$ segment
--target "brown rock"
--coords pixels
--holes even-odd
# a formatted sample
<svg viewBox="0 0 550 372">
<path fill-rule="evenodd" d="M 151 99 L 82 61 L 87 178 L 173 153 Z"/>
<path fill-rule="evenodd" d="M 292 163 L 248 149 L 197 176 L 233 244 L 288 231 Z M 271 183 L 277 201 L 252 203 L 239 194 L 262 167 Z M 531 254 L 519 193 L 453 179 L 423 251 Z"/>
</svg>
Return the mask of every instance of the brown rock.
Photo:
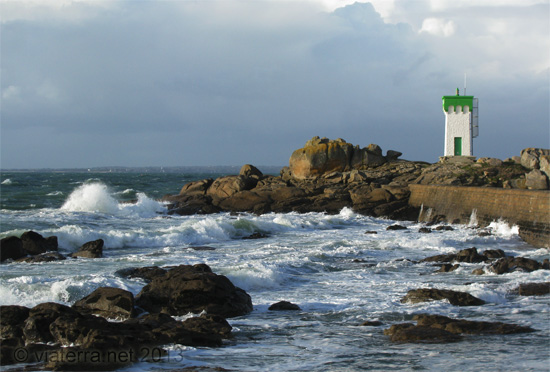
<svg viewBox="0 0 550 372">
<path fill-rule="evenodd" d="M 289 168 L 293 177 L 297 179 L 303 179 L 314 178 L 326 173 L 337 171 L 342 172 L 348 169 L 353 151 L 353 146 L 340 139 L 336 140 L 329 140 L 325 138 L 314 137 L 302 148 L 294 151 L 291 156 L 289 162 Z"/>
<path fill-rule="evenodd" d="M 535 260 L 529 259 L 522 257 L 506 257 L 500 259 L 494 263 L 490 267 L 489 265 L 489 270 L 497 274 L 502 274 L 512 272 L 518 270 L 522 270 L 528 272 L 530 272 L 544 268 L 543 264 L 542 264 Z"/>
<path fill-rule="evenodd" d="M 45 238 L 41 235 L 33 231 L 29 231 L 22 234 L 21 238 L 23 245 L 23 249 L 27 254 L 34 255 L 44 253 L 48 251 L 57 251 L 58 248 L 57 237 L 53 236 L 51 237 Z"/>
<path fill-rule="evenodd" d="M 13 236 L 9 236 L 0 240 L 0 261 L 4 261 L 9 259 L 16 260 L 26 256 L 26 252 L 23 248 L 23 243 L 21 239 L 17 237 Z"/>
<path fill-rule="evenodd" d="M 226 317 L 233 317 L 243 315 L 252 311 L 252 303 L 249 295 L 243 290 L 234 286 L 225 276 L 214 274 L 207 265 L 182 265 L 169 270 L 165 275 L 153 278 L 151 282 L 143 288 L 136 298 L 137 305 L 150 312 L 162 312 L 174 315 L 184 315 L 190 312 L 199 313 L 204 310 L 209 314 L 214 314 Z"/>
<path fill-rule="evenodd" d="M 485 301 L 473 296 L 468 293 L 449 290 L 444 290 L 432 288 L 420 288 L 411 290 L 401 300 L 402 303 L 410 302 L 411 303 L 416 303 L 437 300 L 448 300 L 453 306 L 479 306 L 485 304 Z"/>
<path fill-rule="evenodd" d="M 74 258 L 80 257 L 85 258 L 101 258 L 103 250 L 104 242 L 101 238 L 97 240 L 88 242 L 81 246 L 77 252 L 71 254 L 70 256 Z"/>
<path fill-rule="evenodd" d="M 132 293 L 123 289 L 108 287 L 100 287 L 87 296 L 74 303 L 72 307 L 81 313 L 99 315 L 106 318 L 123 320 L 130 318 L 135 314 L 134 303 L 134 297 Z"/>
<path fill-rule="evenodd" d="M 550 282 L 544 282 L 540 283 L 527 283 L 521 284 L 512 292 L 514 292 L 521 296 L 536 296 L 545 295 L 550 293 Z"/>
</svg>

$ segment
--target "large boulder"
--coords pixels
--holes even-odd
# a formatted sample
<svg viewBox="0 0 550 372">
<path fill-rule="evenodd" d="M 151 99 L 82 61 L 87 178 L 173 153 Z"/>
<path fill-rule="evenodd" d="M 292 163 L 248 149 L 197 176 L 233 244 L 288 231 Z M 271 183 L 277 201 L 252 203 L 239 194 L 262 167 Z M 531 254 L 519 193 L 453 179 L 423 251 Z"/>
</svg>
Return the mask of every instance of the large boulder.
<svg viewBox="0 0 550 372">
<path fill-rule="evenodd" d="M 206 264 L 197 265 L 183 265 L 170 269 L 162 276 L 154 277 L 152 281 L 143 288 L 136 298 L 137 305 L 152 313 L 161 312 L 178 316 L 205 311 L 209 314 L 219 315 L 225 317 L 234 317 L 244 315 L 252 311 L 252 304 L 250 296 L 243 290 L 234 286 L 226 276 L 214 274 Z"/>
<path fill-rule="evenodd" d="M 26 256 L 26 252 L 23 248 L 23 243 L 21 239 L 14 236 L 10 236 L 5 238 L 1 239 L 0 244 L 0 261 L 4 261 L 9 259 L 16 260 Z"/>
<path fill-rule="evenodd" d="M 503 274 L 518 271 L 530 272 L 535 271 L 541 269 L 550 269 L 549 264 L 547 259 L 542 263 L 535 260 L 522 257 L 506 257 L 500 259 L 494 263 L 490 267 L 489 265 L 489 270 L 497 274 Z"/>
<path fill-rule="evenodd" d="M 521 151 L 521 164 L 526 168 L 531 169 L 539 169 L 541 164 L 540 165 L 541 157 L 550 156 L 550 149 L 532 148 L 526 148 Z"/>
<path fill-rule="evenodd" d="M 383 157 L 381 148 L 377 145 L 371 143 L 368 147 L 360 149 L 359 146 L 355 146 L 353 153 L 350 164 L 352 169 L 366 169 L 374 167 L 378 167 L 386 162 L 386 158 Z"/>
<path fill-rule="evenodd" d="M 293 177 L 297 179 L 302 179 L 315 178 L 325 173 L 335 172 L 342 172 L 349 169 L 350 162 L 353 152 L 353 146 L 342 139 L 332 140 L 325 138 L 314 137 L 302 148 L 294 151 L 291 156 L 289 162 L 290 171 Z"/>
<path fill-rule="evenodd" d="M 101 239 L 96 240 L 88 242 L 81 246 L 78 251 L 71 254 L 70 256 L 74 258 L 80 257 L 83 258 L 102 258 L 103 254 L 104 241 Z"/>
<path fill-rule="evenodd" d="M 135 314 L 134 303 L 134 295 L 130 292 L 119 288 L 107 287 L 100 287 L 87 296 L 76 302 L 72 307 L 82 313 L 99 315 L 106 318 L 113 319 L 126 319 L 130 318 Z"/>
<path fill-rule="evenodd" d="M 21 238 L 23 245 L 23 249 L 27 254 L 31 255 L 35 255 L 43 253 L 50 251 L 58 251 L 58 246 L 57 237 L 53 236 L 46 238 L 39 234 L 33 231 L 29 231 L 22 234 Z"/>
<path fill-rule="evenodd" d="M 538 169 L 534 169 L 526 174 L 525 185 L 528 189 L 537 190 L 544 190 L 548 189 L 548 179 L 547 175 Z"/>
</svg>

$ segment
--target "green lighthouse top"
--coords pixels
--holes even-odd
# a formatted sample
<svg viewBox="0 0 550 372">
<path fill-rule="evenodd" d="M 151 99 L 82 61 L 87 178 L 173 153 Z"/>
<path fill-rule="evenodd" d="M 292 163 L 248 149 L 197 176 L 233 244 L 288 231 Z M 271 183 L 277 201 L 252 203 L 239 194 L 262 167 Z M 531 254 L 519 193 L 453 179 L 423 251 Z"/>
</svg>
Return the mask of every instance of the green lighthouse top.
<svg viewBox="0 0 550 372">
<path fill-rule="evenodd" d="M 472 111 L 473 107 L 473 96 L 460 96 L 459 94 L 459 90 L 457 87 L 456 94 L 457 95 L 451 96 L 444 96 L 442 97 L 443 105 L 443 110 L 447 113 L 449 105 L 450 106 L 454 106 L 455 108 L 458 106 L 469 106 L 470 111 Z"/>
</svg>

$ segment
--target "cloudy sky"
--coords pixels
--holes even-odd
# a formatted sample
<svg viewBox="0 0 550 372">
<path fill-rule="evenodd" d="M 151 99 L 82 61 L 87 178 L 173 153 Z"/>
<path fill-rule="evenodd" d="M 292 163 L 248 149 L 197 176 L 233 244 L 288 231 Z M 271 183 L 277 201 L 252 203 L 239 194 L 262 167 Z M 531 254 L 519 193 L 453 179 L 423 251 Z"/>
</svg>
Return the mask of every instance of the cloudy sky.
<svg viewBox="0 0 550 372">
<path fill-rule="evenodd" d="M 287 165 L 290 154 L 313 136 L 340 138 L 362 147 L 371 143 L 402 152 L 405 159 L 435 162 L 444 150 L 444 118 L 440 98 L 462 88 L 467 74 L 467 94 L 480 98 L 480 136 L 474 140 L 474 155 L 504 158 L 518 154 L 525 147 L 550 147 L 550 0 L 377 0 L 353 3 L 345 0 L 278 1 L 274 0 L 134 1 L 7 0 L 0 3 L 1 35 L 1 152 L 0 165 L 3 169 L 52 167 L 231 165 Z"/>
</svg>

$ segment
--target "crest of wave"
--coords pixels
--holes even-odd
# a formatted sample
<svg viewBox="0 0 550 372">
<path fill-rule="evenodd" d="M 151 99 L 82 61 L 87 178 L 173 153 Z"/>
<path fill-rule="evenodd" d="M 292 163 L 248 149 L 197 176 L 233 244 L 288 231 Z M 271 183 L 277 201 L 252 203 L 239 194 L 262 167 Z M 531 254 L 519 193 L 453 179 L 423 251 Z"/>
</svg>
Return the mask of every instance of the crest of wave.
<svg viewBox="0 0 550 372">
<path fill-rule="evenodd" d="M 89 212 L 102 213 L 116 215 L 133 215 L 146 216 L 154 214 L 165 210 L 162 204 L 149 198 L 144 194 L 139 193 L 137 203 L 133 204 L 121 204 L 114 198 L 106 185 L 101 183 L 92 183 L 82 185 L 75 189 L 69 196 L 61 208 L 63 210 L 77 212 Z"/>
</svg>

